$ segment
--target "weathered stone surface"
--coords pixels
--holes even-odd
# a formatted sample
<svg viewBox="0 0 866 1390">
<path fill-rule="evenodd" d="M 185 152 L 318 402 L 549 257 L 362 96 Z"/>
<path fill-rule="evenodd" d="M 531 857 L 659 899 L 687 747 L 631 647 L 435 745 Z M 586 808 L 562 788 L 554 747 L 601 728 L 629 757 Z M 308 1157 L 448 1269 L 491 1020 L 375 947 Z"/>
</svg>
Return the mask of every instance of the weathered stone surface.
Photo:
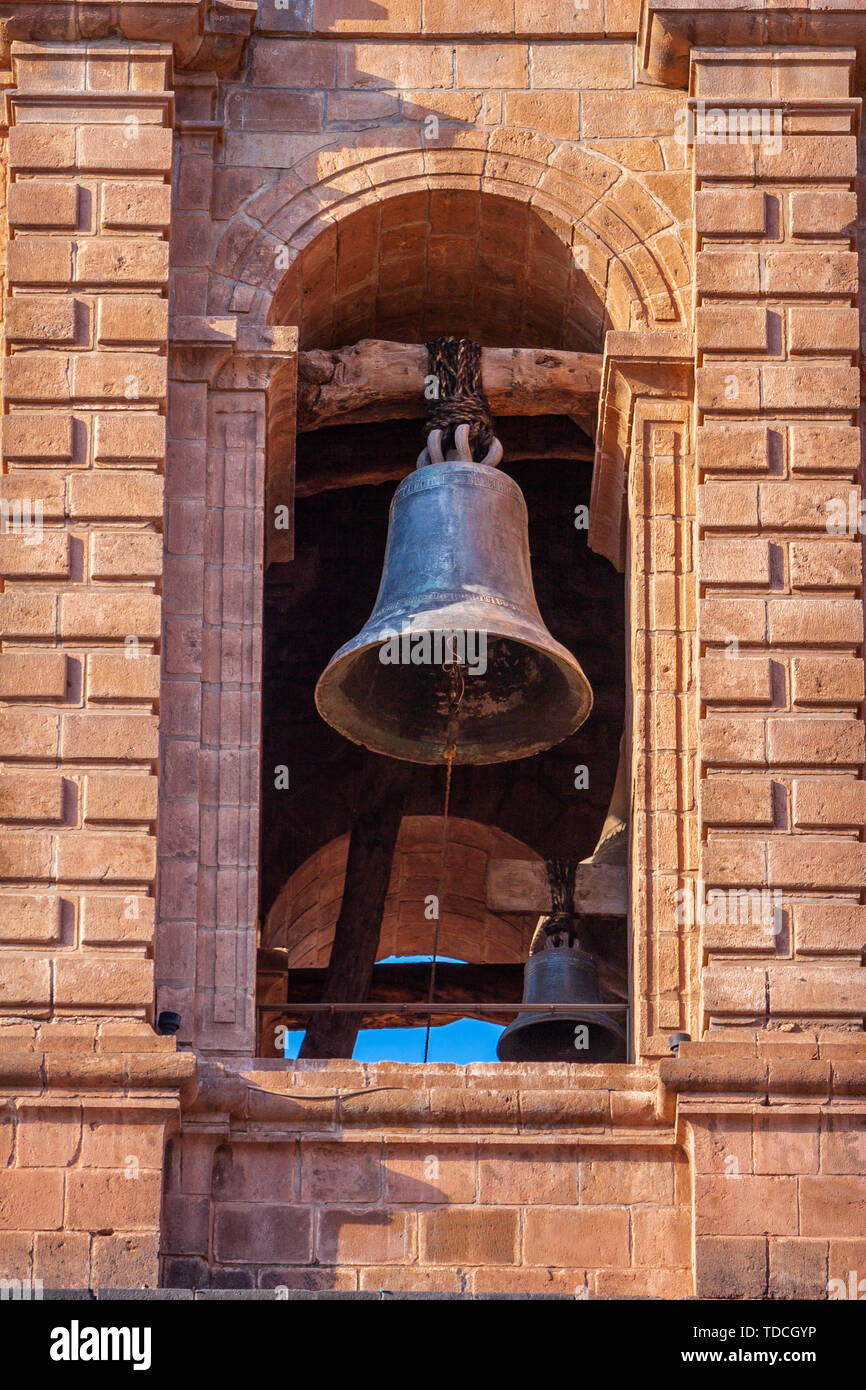
<svg viewBox="0 0 866 1390">
<path fill-rule="evenodd" d="M 724 24 L 733 5 L 705 6 L 689 44 L 659 49 L 654 6 L 640 42 L 638 0 L 399 1 L 365 8 L 318 0 L 252 13 L 252 7 L 114 6 L 109 33 L 95 11 L 72 24 L 16 13 L 10 58 L 0 622 L 0 1101 L 0 1274 L 74 1291 L 179 1287 L 216 1296 L 320 1293 L 774 1299 L 826 1297 L 827 1281 L 865 1258 L 851 1231 L 866 1202 L 855 1108 L 866 1090 L 863 871 L 864 787 L 858 237 L 851 53 L 820 49 L 809 25 L 789 27 L 783 48 L 736 49 Z M 590 540 L 628 571 L 633 1066 L 473 1067 L 255 1061 L 258 927 L 263 564 L 271 557 L 272 504 L 292 505 L 299 340 L 302 407 L 335 371 L 341 426 L 358 395 L 339 354 L 364 338 L 418 345 L 446 330 L 479 339 L 500 366 L 490 393 L 504 408 L 574 415 L 596 444 Z M 491 829 L 454 818 L 455 951 L 473 960 L 523 959 L 525 928 L 488 911 L 483 878 Z M 289 927 L 327 951 L 338 907 L 340 870 L 313 844 Z M 683 140 L 688 88 L 695 98 L 784 116 L 778 139 Z M 412 870 L 384 914 L 390 950 L 408 942 L 405 914 L 427 894 L 437 846 L 414 844 Z M 544 403 L 536 390 L 566 362 L 591 364 L 578 392 L 568 374 Z M 151 1027 L 161 1008 L 180 1012 L 182 1051 Z M 635 81 L 643 60 L 671 86 Z M 668 1033 L 693 1037 L 671 1061 Z"/>
</svg>

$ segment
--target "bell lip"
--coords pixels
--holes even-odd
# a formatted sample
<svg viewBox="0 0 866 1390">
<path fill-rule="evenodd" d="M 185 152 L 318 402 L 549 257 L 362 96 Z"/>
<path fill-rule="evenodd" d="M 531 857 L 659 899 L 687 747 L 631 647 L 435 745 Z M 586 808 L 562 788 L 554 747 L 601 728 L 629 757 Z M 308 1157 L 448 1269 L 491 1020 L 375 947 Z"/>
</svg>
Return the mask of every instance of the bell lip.
<svg viewBox="0 0 866 1390">
<path fill-rule="evenodd" d="M 581 1012 L 581 1005 L 575 1004 L 573 1015 L 533 1006 L 516 1016 L 500 1036 L 496 1044 L 497 1058 L 501 1062 L 527 1061 L 513 1056 L 503 1056 L 501 1051 L 502 1045 L 528 1026 L 565 1018 L 570 1022 L 600 1026 L 605 1034 L 611 1038 L 611 1052 L 618 1043 L 624 1043 L 627 1039 L 626 1029 L 617 1022 L 615 1016 L 599 1011 Z M 592 1065 L 600 1063 L 592 1063 L 577 1056 L 568 1058 L 568 1062 L 578 1065 Z M 561 1062 L 563 1058 L 552 1058 L 548 1064 Z M 531 1065 L 544 1065 L 544 1062 L 532 1062 Z M 601 1063 L 609 1059 L 600 1059 Z"/>
<path fill-rule="evenodd" d="M 369 730 L 359 728 L 360 720 L 348 717 L 356 708 L 344 697 L 337 675 L 344 676 L 349 662 L 353 665 L 370 651 L 379 648 L 395 634 L 391 623 L 383 626 L 378 636 L 364 633 L 344 644 L 333 656 L 317 682 L 314 694 L 316 709 L 325 722 L 350 741 L 375 753 L 416 764 L 437 765 L 443 761 L 444 747 L 420 744 L 408 736 L 388 745 L 370 740 Z M 576 721 L 565 733 L 538 740 L 516 752 L 512 746 L 481 756 L 471 755 L 474 745 L 458 745 L 454 761 L 458 764 L 489 765 L 532 757 L 564 741 L 584 724 L 592 711 L 594 700 L 592 688 L 578 661 L 568 650 L 551 637 L 550 644 L 543 647 L 523 634 L 524 625 L 506 617 L 499 618 L 496 632 L 488 632 L 488 637 L 517 641 L 555 662 L 564 676 L 575 697 Z M 460 612 L 473 606 L 464 604 L 443 610 L 442 630 L 457 631 L 472 629 L 483 630 L 477 622 L 460 621 Z M 437 631 L 428 621 L 416 631 Z"/>
</svg>

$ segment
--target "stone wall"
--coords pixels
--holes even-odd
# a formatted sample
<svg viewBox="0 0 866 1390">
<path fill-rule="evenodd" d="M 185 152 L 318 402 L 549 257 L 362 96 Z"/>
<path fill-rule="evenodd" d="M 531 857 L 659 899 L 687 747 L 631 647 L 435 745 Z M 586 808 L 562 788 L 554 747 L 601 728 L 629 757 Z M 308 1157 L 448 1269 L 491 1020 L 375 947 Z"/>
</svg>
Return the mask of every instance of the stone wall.
<svg viewBox="0 0 866 1390">
<path fill-rule="evenodd" d="M 854 1229 L 866 1196 L 863 1147 L 863 624 L 859 490 L 859 74 L 866 45 L 864 4 L 585 0 L 396 0 L 369 8 L 331 0 L 178 0 L 170 5 L 13 4 L 2 55 L 8 158 L 0 620 L 0 1096 L 0 1275 L 62 1284 L 587 1292 L 588 1297 L 818 1298 L 866 1256 Z M 292 535 L 275 533 L 275 507 L 292 508 L 297 349 L 453 329 L 497 342 L 604 352 L 589 544 L 626 576 L 635 1068 L 299 1066 L 254 1058 L 255 955 L 259 925 L 263 564 L 290 560 Z M 774 925 L 683 915 L 707 891 L 781 893 Z M 687 119 L 708 107 L 766 113 L 766 139 L 689 141 Z M 181 1013 L 177 1045 L 152 1031 L 160 1008 Z M 855 524 L 828 531 L 828 511 L 841 497 Z M 670 1060 L 669 1031 L 695 1039 Z"/>
<path fill-rule="evenodd" d="M 423 1065 L 261 1062 L 208 1077 L 203 1089 L 210 1100 L 206 1116 L 188 1115 L 181 1154 L 172 1164 L 166 1201 L 165 1243 L 167 1284 L 192 1287 L 563 1293 L 578 1297 L 685 1297 L 690 1293 L 691 1239 L 688 1166 L 668 1122 L 656 1110 L 655 1077 L 650 1069 L 617 1067 L 614 1090 L 609 1069 L 555 1065 Z"/>
</svg>

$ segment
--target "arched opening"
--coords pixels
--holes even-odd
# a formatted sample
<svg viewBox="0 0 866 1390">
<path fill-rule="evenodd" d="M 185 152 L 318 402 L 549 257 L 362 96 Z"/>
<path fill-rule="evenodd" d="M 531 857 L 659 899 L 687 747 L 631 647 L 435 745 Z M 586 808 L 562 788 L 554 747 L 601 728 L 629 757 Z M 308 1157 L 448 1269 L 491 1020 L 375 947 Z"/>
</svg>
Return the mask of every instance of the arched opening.
<svg viewBox="0 0 866 1390">
<path fill-rule="evenodd" d="M 275 1007 L 288 999 L 311 1003 L 328 962 L 343 889 L 348 838 L 362 798 L 368 754 L 322 721 L 312 700 L 316 681 L 336 649 L 364 625 L 379 586 L 394 480 L 412 471 L 425 434 L 420 420 L 332 425 L 299 435 L 294 561 L 268 569 L 265 588 L 259 1049 L 266 1055 L 282 1055 L 270 1031 L 301 1016 Z M 437 954 L 487 972 L 479 989 L 502 988 L 501 1000 L 519 1000 L 523 968 L 538 913 L 497 914 L 486 901 L 486 870 L 489 859 L 587 858 L 597 843 L 612 791 L 625 712 L 623 577 L 587 547 L 583 523 L 589 507 L 594 420 L 588 412 L 561 413 L 503 419 L 506 455 L 500 468 L 518 483 L 527 502 L 533 574 L 538 605 L 552 636 L 577 656 L 594 690 L 594 713 L 576 733 L 535 758 L 455 769 Z M 598 294 L 574 257 L 569 232 L 523 203 L 464 189 L 405 194 L 363 209 L 326 231 L 301 254 L 277 294 L 274 318 L 299 325 L 302 350 L 345 347 L 367 337 L 422 344 L 440 333 L 469 337 L 483 345 L 583 352 L 599 350 L 605 325 Z M 433 949 L 435 920 L 424 912 L 424 901 L 436 892 L 442 834 L 443 770 L 418 764 L 412 771 L 377 944 L 377 990 L 395 988 L 384 971 L 392 956 L 406 963 L 401 977 L 415 1000 L 426 998 L 420 976 Z M 600 959 L 603 999 L 619 1002 L 627 995 L 624 922 L 609 923 Z"/>
<path fill-rule="evenodd" d="M 601 351 L 605 310 L 589 268 L 585 242 L 575 243 L 571 229 L 550 214 L 537 212 L 529 203 L 469 190 L 424 189 L 379 201 L 330 226 L 295 259 L 274 300 L 273 321 L 298 325 L 301 349 L 340 347 L 367 338 L 423 343 L 441 334 L 453 333 L 491 346 Z"/>
</svg>

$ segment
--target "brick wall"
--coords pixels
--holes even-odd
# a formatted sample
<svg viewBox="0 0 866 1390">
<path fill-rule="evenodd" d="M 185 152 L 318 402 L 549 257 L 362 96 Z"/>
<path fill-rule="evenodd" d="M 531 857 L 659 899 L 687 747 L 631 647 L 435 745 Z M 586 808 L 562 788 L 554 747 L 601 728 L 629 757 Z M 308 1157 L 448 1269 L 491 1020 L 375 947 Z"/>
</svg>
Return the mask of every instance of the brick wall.
<svg viewBox="0 0 866 1390">
<path fill-rule="evenodd" d="M 156 1285 L 163 1133 L 177 1115 L 179 1086 L 194 1065 L 151 1031 L 159 667 L 171 153 L 170 46 L 82 42 L 14 45 L 9 109 L 8 243 L 0 523 L 0 738 L 0 1095 L 3 1101 L 0 1177 L 0 1274 L 52 1287 Z"/>
<path fill-rule="evenodd" d="M 702 724 L 702 878 L 709 892 L 768 889 L 785 906 L 765 920 L 745 912 L 709 913 L 704 928 L 703 1012 L 711 1024 L 772 1020 L 862 1025 L 866 982 L 861 966 L 864 792 L 862 545 L 859 516 L 859 337 L 855 183 L 859 102 L 849 97 L 853 52 L 781 52 L 774 60 L 749 50 L 736 54 L 693 53 L 693 108 L 702 101 L 724 110 L 761 108 L 769 118 L 763 140 L 749 144 L 696 143 L 698 497 Z"/>
<path fill-rule="evenodd" d="M 3 430 L 2 633 L 0 668 L 3 737 L 0 938 L 4 955 L 0 1007 L 6 1014 L 65 1015 L 89 1010 L 146 1018 L 152 999 L 157 741 L 164 436 L 171 158 L 169 48 L 58 44 L 49 49 L 21 44 L 13 52 L 15 86 L 11 94 L 8 278 Z"/>
<path fill-rule="evenodd" d="M 254 1068 L 231 1068 L 203 1083 L 202 1108 L 231 1120 L 232 1135 L 199 1131 L 194 1110 L 186 1119 L 183 1140 L 171 1165 L 163 1229 L 164 1283 L 184 1287 L 563 1293 L 579 1297 L 684 1297 L 690 1292 L 691 1226 L 687 1165 L 655 1103 L 655 1078 L 648 1069 L 619 1067 L 615 1091 L 601 1067 L 364 1064 L 258 1062 Z"/>
<path fill-rule="evenodd" d="M 39 41 L 15 6 L 9 115 L 2 500 L 1 607 L 0 1094 L 8 1103 L 0 1133 L 0 1273 L 73 1286 L 154 1283 L 158 1230 L 168 1285 L 586 1292 L 591 1296 L 818 1297 L 865 1254 L 847 1228 L 863 1200 L 862 785 L 862 596 L 859 528 L 828 532 L 827 507 L 841 496 L 859 517 L 857 118 L 848 50 L 742 50 L 741 15 L 701 6 L 664 46 L 651 7 L 637 46 L 638 0 L 395 1 L 359 17 L 334 0 L 278 8 L 265 0 L 249 45 L 252 10 L 184 0 L 147 19 L 122 2 L 85 21 L 65 3 L 41 11 Z M 416 1068 L 252 1063 L 257 911 L 261 577 L 272 501 L 291 503 L 293 330 L 308 347 L 435 325 L 543 347 L 607 344 L 593 512 L 594 544 L 629 573 L 635 990 L 640 1068 Z M 781 890 L 786 900 L 778 933 L 678 921 L 676 893 L 696 887 Z M 693 104 L 764 106 L 783 117 L 781 146 L 685 143 L 686 81 Z M 161 1006 L 180 1010 L 185 1054 L 149 1032 L 155 933 Z M 685 1026 L 697 1039 L 676 1062 L 662 1061 L 668 1029 Z M 156 782 L 161 798 L 160 895 L 154 897 Z M 433 318 L 444 296 L 454 324 Z M 714 52 L 689 51 L 702 31 Z"/>
</svg>

